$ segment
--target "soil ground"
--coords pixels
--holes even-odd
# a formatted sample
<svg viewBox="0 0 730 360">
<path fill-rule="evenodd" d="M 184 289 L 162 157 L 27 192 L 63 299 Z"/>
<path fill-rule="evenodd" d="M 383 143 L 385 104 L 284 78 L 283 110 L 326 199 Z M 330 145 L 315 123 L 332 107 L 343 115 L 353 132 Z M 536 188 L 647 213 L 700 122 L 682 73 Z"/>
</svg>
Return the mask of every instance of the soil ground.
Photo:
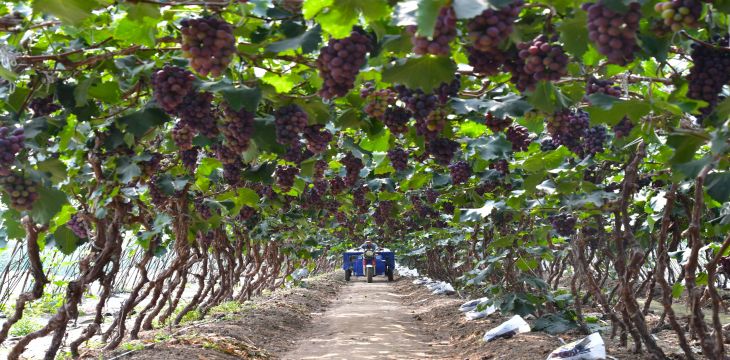
<svg viewBox="0 0 730 360">
<path fill-rule="evenodd" d="M 563 343 L 580 339 L 583 335 L 571 332 L 555 336 L 542 332 L 533 332 L 487 343 L 482 342 L 483 333 L 511 317 L 497 313 L 485 319 L 467 321 L 458 308 L 465 300 L 455 296 L 432 295 L 424 286 L 413 285 L 411 278 L 397 278 L 395 282 L 389 283 L 377 278 L 375 283 L 369 284 L 361 279 L 348 283 L 343 282 L 343 272 L 335 272 L 309 279 L 300 287 L 276 291 L 268 296 L 254 299 L 238 312 L 224 315 L 181 328 L 161 330 L 145 333 L 142 340 L 127 345 L 111 354 L 87 353 L 91 357 L 153 360 L 212 359 L 458 359 L 464 360 L 499 359 L 545 359 L 549 353 Z M 604 334 L 608 354 L 615 359 L 647 359 L 643 354 L 634 354 Z M 658 343 L 672 359 L 681 359 L 675 337 L 669 330 L 657 334 Z M 651 313 L 646 320 L 652 321 Z"/>
</svg>

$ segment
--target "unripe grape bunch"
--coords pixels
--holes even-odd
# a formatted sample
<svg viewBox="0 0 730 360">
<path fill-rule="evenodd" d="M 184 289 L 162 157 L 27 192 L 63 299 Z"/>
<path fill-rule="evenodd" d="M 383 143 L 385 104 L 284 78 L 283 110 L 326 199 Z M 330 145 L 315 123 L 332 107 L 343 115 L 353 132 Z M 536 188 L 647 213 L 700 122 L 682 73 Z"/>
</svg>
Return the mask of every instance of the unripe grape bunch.
<svg viewBox="0 0 730 360">
<path fill-rule="evenodd" d="M 10 175 L 0 177 L 0 185 L 10 198 L 11 203 L 10 206 L 17 210 L 28 210 L 32 209 L 34 202 L 38 199 L 37 184 L 33 180 L 18 174 L 10 174 Z"/>
<path fill-rule="evenodd" d="M 156 71 L 152 77 L 152 85 L 155 98 L 160 107 L 169 114 L 175 114 L 178 106 L 183 102 L 192 89 L 195 77 L 191 72 L 179 67 L 166 65 L 161 69 Z"/>
<path fill-rule="evenodd" d="M 513 31 L 514 27 L 514 23 L 522 9 L 523 1 L 519 0 L 499 9 L 486 9 L 479 15 L 470 20 L 467 24 L 468 35 L 472 43 L 474 48 L 483 51 L 488 51 L 492 49 L 496 49 L 502 41 L 506 40 Z"/>
<path fill-rule="evenodd" d="M 413 33 L 412 39 L 413 48 L 413 52 L 419 55 L 429 54 L 438 55 L 450 55 L 450 48 L 449 43 L 457 36 L 456 25 L 457 18 L 454 9 L 450 6 L 445 6 L 440 9 L 433 32 L 432 39 L 422 36 L 415 35 L 416 30 L 415 26 L 409 27 L 409 31 Z"/>
<path fill-rule="evenodd" d="M 353 31 L 349 37 L 342 39 L 333 39 L 329 40 L 328 45 L 321 49 L 316 65 L 324 82 L 323 86 L 319 93 L 324 99 L 330 99 L 343 96 L 354 87 L 355 80 L 362 66 L 366 63 L 367 57 L 367 53 L 372 50 L 371 40 L 365 35 L 357 31 Z"/>
<path fill-rule="evenodd" d="M 604 5 L 600 0 L 597 4 L 587 4 L 589 39 L 595 43 L 599 52 L 608 58 L 608 62 L 622 66 L 634 60 L 634 52 L 639 49 L 637 42 L 637 33 L 639 29 L 639 22 L 641 18 L 640 5 L 638 2 L 633 2 L 628 6 L 628 10 L 624 13 L 617 12 Z"/>
<path fill-rule="evenodd" d="M 198 73 L 203 76 L 211 75 L 217 77 L 221 75 L 231 62 L 236 52 L 235 39 L 232 25 L 220 19 L 213 17 L 204 17 L 197 19 L 186 19 L 181 22 L 182 27 L 181 31 L 183 39 L 182 50 L 184 56 L 190 59 L 190 66 Z"/>
<path fill-rule="evenodd" d="M 655 4 L 655 10 L 660 13 L 665 25 L 669 27 L 673 31 L 678 31 L 685 27 L 697 27 L 699 22 L 702 11 L 702 2 L 699 0 L 672 0 Z"/>
<path fill-rule="evenodd" d="M 275 125 L 277 142 L 283 145 L 292 145 L 298 143 L 300 138 L 298 134 L 302 133 L 308 124 L 308 115 L 296 103 L 279 108 L 275 114 Z"/>
<path fill-rule="evenodd" d="M 546 35 L 540 35 L 528 43 L 521 43 L 517 45 L 519 51 L 518 55 L 524 62 L 524 69 L 525 73 L 533 76 L 535 80 L 543 80 L 556 81 L 567 74 L 567 66 L 569 59 L 561 45 L 551 43 Z"/>
</svg>

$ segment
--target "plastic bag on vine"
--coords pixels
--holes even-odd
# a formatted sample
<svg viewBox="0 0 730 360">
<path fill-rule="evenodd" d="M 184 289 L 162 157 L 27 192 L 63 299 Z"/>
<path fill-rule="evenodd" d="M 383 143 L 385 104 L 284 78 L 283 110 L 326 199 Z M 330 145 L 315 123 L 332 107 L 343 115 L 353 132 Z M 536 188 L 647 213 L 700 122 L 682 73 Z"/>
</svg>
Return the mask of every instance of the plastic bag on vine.
<svg viewBox="0 0 730 360">
<path fill-rule="evenodd" d="M 510 338 L 516 334 L 530 332 L 531 329 L 528 323 L 519 315 L 515 315 L 515 316 L 498 326 L 486 332 L 483 338 L 484 341 L 489 342 L 501 338 Z"/>
<path fill-rule="evenodd" d="M 600 334 L 596 332 L 580 340 L 561 346 L 555 350 L 548 356 L 547 360 L 555 359 L 572 360 L 595 360 L 606 359 L 606 351 L 603 339 Z"/>
<path fill-rule="evenodd" d="M 482 306 L 478 306 L 473 310 L 466 312 L 465 315 L 466 319 L 470 321 L 479 319 L 484 318 L 494 313 L 499 309 L 494 305 L 489 305 L 483 304 Z"/>
<path fill-rule="evenodd" d="M 488 297 L 484 297 L 477 299 L 466 302 L 460 306 L 459 310 L 462 312 L 468 312 L 476 309 L 476 307 L 480 304 L 488 301 Z"/>
</svg>

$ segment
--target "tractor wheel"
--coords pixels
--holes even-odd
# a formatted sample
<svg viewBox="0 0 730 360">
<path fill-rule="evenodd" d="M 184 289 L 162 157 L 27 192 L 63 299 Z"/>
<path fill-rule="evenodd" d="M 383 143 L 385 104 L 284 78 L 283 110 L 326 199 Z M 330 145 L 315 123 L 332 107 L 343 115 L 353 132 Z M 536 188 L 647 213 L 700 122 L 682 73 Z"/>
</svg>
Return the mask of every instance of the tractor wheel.
<svg viewBox="0 0 730 360">
<path fill-rule="evenodd" d="M 388 279 L 389 283 L 390 282 L 394 281 L 394 272 L 392 268 L 388 268 L 386 271 Z"/>
<path fill-rule="evenodd" d="M 345 279 L 346 281 L 350 281 L 352 271 L 351 269 L 347 269 L 345 272 Z"/>
<path fill-rule="evenodd" d="M 374 269 L 371 267 L 372 268 L 367 268 L 367 281 L 368 283 L 372 283 L 373 279 L 373 273 Z"/>
</svg>

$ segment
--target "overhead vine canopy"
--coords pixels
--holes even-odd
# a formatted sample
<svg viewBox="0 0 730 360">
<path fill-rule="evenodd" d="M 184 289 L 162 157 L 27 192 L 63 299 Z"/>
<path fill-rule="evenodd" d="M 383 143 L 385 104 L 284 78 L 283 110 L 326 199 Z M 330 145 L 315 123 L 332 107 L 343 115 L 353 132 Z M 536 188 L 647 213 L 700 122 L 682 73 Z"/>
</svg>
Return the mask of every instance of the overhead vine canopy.
<svg viewBox="0 0 730 360">
<path fill-rule="evenodd" d="M 103 306 L 119 267 L 121 249 L 129 244 L 145 254 L 134 267 L 145 269 L 150 258 L 170 251 L 176 254 L 169 270 L 149 279 L 145 274 L 103 338 L 114 349 L 130 331 L 124 324 L 135 304 L 148 296 L 153 299 L 131 327 L 131 336 L 174 312 L 164 299 L 197 278 L 198 294 L 187 310 L 215 305 L 234 296 L 234 288 L 242 287 L 240 298 L 280 283 L 295 270 L 368 237 L 394 248 L 432 275 L 496 297 L 505 311 L 540 314 L 556 309 L 555 290 L 566 266 L 572 267 L 574 300 L 584 290 L 620 332 L 657 359 L 665 356 L 648 329 L 636 296 L 659 289 L 669 322 L 687 355 L 692 356 L 688 336 L 670 308 L 674 297 L 684 296 L 691 311 L 689 325 L 708 358 L 720 358 L 725 350 L 719 313 L 723 305 L 717 288 L 730 275 L 730 227 L 729 116 L 730 50 L 728 39 L 730 1 L 597 0 L 594 4 L 568 0 L 316 0 L 184 1 L 33 0 L 0 2 L 0 183 L 3 203 L 0 245 L 23 243 L 33 279 L 0 329 L 0 344 L 28 306 L 43 296 L 49 269 L 38 254 L 51 246 L 66 254 L 83 252 L 61 306 L 45 327 L 22 338 L 9 355 L 16 359 L 37 337 L 52 336 L 51 359 L 64 344 L 77 356 L 79 345 L 101 331 Z M 78 303 L 95 282 L 101 289 L 99 314 L 82 338 L 63 343 L 68 322 L 78 316 Z M 560 310 L 571 321 L 585 325 L 578 300 Z M 681 275 L 672 273 L 670 258 L 683 266 Z M 617 283 L 615 290 L 602 288 L 608 277 Z"/>
</svg>

